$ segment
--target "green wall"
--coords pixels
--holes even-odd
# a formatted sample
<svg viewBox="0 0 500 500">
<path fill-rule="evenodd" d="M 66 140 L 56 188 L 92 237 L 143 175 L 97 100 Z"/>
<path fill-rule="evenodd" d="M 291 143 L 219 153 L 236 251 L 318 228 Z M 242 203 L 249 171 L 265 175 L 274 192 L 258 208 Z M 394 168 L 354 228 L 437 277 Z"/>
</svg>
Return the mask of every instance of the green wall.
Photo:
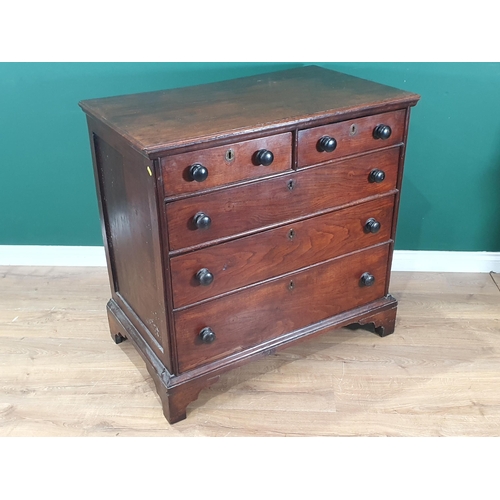
<svg viewBox="0 0 500 500">
<path fill-rule="evenodd" d="M 84 99 L 178 87 L 233 78 L 294 67 L 303 64 L 255 63 L 2 63 L 0 68 L 0 170 L 2 174 L 0 204 L 0 244 L 77 245 L 102 245 L 85 118 L 77 103 Z M 419 93 L 422 97 L 420 104 L 413 108 L 396 247 L 400 249 L 435 250 L 500 251 L 500 196 L 500 63 L 459 63 L 316 63 L 326 67 Z"/>
<path fill-rule="evenodd" d="M 500 63 L 403 63 L 366 64 L 324 64 L 327 67 L 421 94 L 421 100 L 412 110 L 396 243 L 397 249 L 472 251 L 500 251 Z"/>
</svg>

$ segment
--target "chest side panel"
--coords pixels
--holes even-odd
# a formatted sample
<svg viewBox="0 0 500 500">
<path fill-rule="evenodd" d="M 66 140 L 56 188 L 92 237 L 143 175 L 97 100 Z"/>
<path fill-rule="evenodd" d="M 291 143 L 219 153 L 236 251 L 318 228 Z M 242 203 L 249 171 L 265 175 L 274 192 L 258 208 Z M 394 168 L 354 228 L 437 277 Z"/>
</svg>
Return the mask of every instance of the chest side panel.
<svg viewBox="0 0 500 500">
<path fill-rule="evenodd" d="M 154 177 L 150 175 L 141 157 L 128 154 L 124 156 L 100 137 L 94 134 L 93 138 L 96 162 L 96 170 L 99 180 L 103 217 L 105 222 L 107 243 L 112 274 L 113 297 L 145 340 L 162 360 L 169 364 L 169 348 L 167 330 L 161 251 Z"/>
</svg>

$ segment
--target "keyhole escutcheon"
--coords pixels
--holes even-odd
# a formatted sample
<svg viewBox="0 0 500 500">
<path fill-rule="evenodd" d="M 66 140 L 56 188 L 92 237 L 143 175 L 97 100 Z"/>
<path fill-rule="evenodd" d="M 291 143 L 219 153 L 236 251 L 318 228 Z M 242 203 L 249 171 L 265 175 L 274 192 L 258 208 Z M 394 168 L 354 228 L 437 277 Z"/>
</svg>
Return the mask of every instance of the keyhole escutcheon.
<svg viewBox="0 0 500 500">
<path fill-rule="evenodd" d="M 228 149 L 225 155 L 225 158 L 227 162 L 232 162 L 235 158 L 235 153 L 233 149 Z"/>
</svg>

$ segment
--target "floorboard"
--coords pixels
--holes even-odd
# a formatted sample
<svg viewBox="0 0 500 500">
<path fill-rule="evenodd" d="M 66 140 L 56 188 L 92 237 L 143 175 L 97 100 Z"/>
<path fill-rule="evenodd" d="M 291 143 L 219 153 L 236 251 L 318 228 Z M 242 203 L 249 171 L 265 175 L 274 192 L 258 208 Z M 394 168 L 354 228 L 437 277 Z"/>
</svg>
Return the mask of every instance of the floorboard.
<svg viewBox="0 0 500 500">
<path fill-rule="evenodd" d="M 400 301 L 395 334 L 382 338 L 362 328 L 336 330 L 224 374 L 216 385 L 202 391 L 199 398 L 188 406 L 188 418 L 172 426 L 164 419 L 159 398 L 142 360 L 130 343 L 114 344 L 109 335 L 105 307 L 109 294 L 108 276 L 105 268 L 21 267 L 0 267 L 0 436 L 500 436 L 500 280 L 497 275 L 448 273 L 392 273 L 391 292 Z"/>
</svg>

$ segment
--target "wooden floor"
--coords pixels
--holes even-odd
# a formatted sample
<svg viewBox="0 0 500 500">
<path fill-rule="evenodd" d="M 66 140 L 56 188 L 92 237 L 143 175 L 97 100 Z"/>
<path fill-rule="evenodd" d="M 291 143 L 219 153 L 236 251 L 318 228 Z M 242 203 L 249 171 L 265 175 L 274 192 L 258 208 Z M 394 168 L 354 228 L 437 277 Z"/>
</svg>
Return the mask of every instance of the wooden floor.
<svg viewBox="0 0 500 500">
<path fill-rule="evenodd" d="M 396 332 L 384 339 L 364 329 L 340 329 L 223 375 L 217 384 L 201 392 L 199 399 L 188 406 L 188 419 L 172 426 L 164 420 L 158 395 L 140 357 L 128 341 L 116 346 L 110 339 L 105 311 L 109 293 L 106 269 L 100 268 L 0 267 L 0 436 L 500 436 L 500 275 L 468 274 L 393 273 L 391 291 L 400 301 Z"/>
</svg>

